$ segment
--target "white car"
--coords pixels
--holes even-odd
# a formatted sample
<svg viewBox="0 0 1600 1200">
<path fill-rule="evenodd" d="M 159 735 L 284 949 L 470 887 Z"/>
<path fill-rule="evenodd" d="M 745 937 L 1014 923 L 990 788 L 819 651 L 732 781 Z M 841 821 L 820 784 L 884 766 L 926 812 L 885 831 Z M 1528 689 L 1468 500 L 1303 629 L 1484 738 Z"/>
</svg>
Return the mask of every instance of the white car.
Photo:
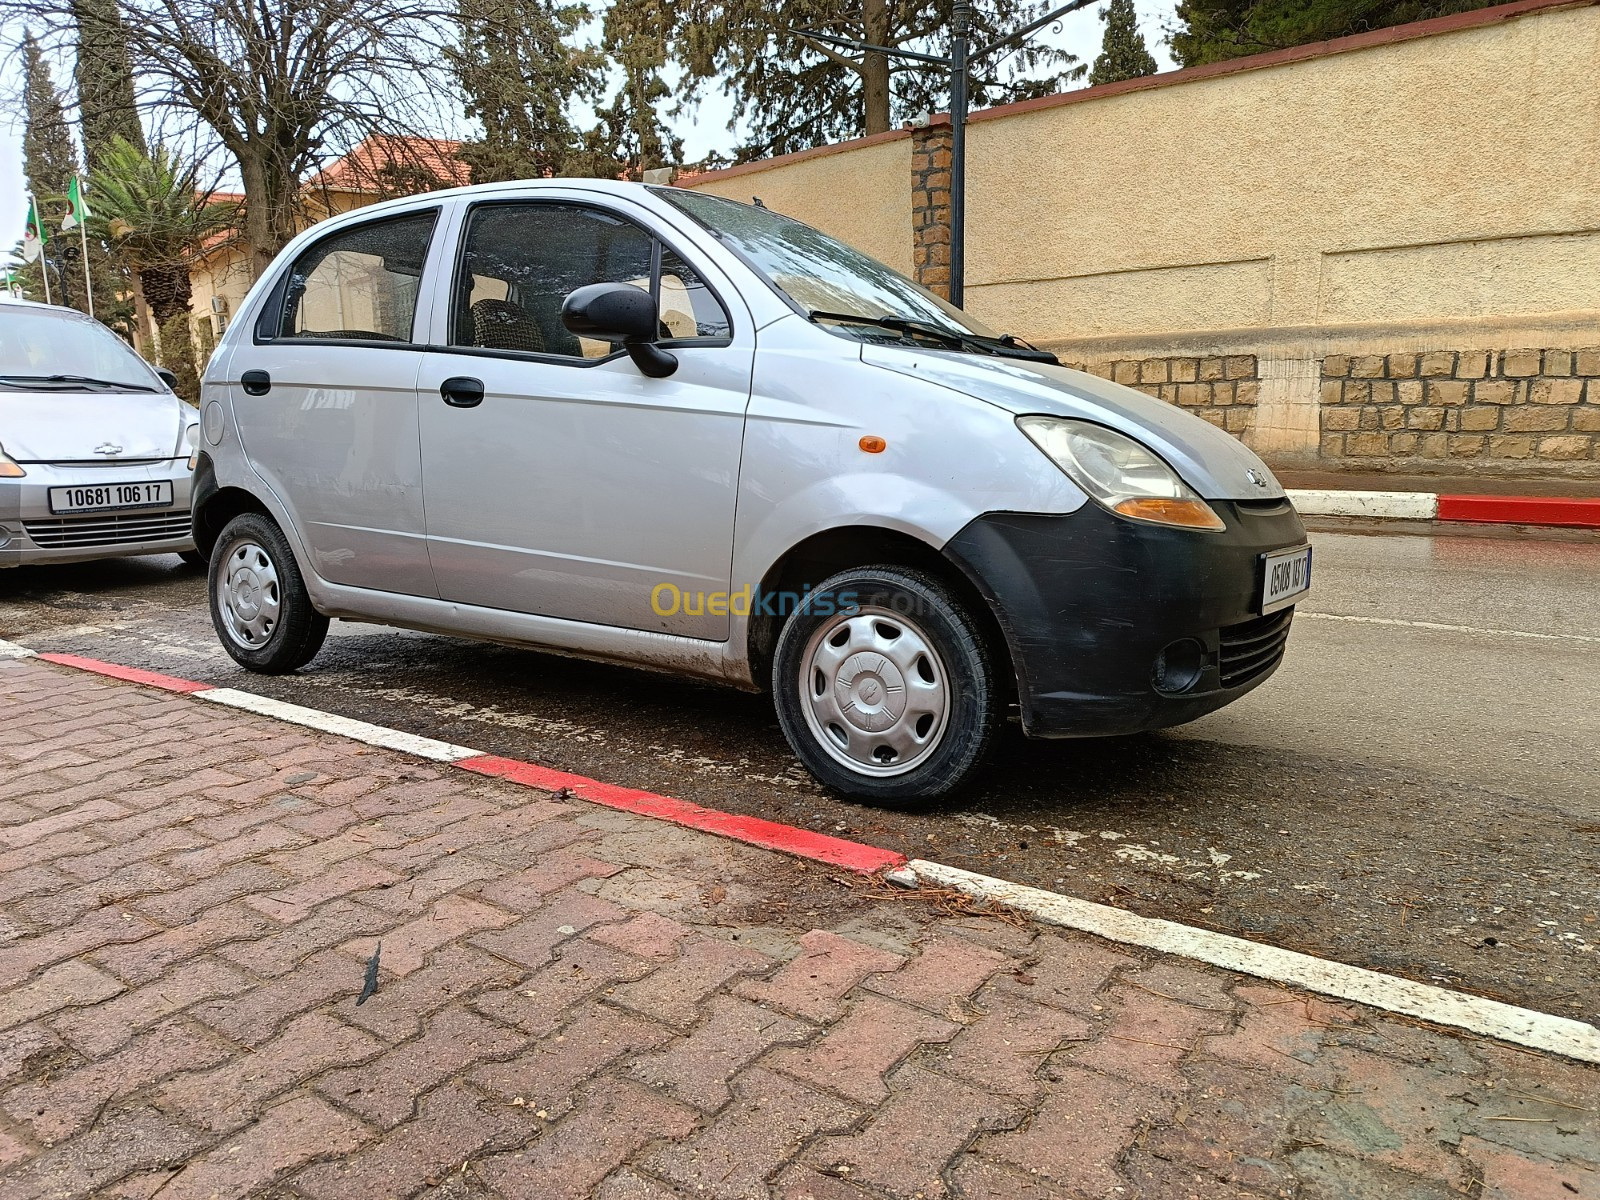
<svg viewBox="0 0 1600 1200">
<path fill-rule="evenodd" d="M 151 367 L 105 326 L 72 309 L 7 299 L 0 303 L 0 567 L 81 561 L 118 556 L 177 553 L 196 566 L 205 562 L 194 548 L 190 515 L 193 442 L 197 434 L 197 411 L 173 393 L 171 374 Z"/>
<path fill-rule="evenodd" d="M 1295 604 L 1309 589 L 1310 550 L 1300 518 L 1267 467 L 1237 439 L 1170 404 L 1078 371 L 980 323 L 858 251 L 775 212 L 693 192 L 610 181 L 545 179 L 411 197 L 337 216 L 300 235 L 256 283 L 206 371 L 194 530 L 209 554 L 212 618 L 226 651 L 252 671 L 291 672 L 313 658 L 334 615 L 550 649 L 772 689 L 779 721 L 800 760 L 831 788 L 885 804 L 922 801 L 957 789 L 981 763 L 1014 704 L 1025 733 L 1043 738 L 1119 734 L 1191 721 L 1258 687 L 1281 662 Z"/>
</svg>

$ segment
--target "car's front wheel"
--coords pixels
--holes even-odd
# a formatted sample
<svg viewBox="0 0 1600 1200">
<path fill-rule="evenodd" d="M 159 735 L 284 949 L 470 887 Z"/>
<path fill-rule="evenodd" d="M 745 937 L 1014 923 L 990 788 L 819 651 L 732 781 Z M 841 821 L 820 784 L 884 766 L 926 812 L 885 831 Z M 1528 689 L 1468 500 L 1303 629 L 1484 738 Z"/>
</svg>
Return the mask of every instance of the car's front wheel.
<svg viewBox="0 0 1600 1200">
<path fill-rule="evenodd" d="M 257 672 L 273 674 L 289 673 L 308 663 L 322 645 L 330 622 L 312 606 L 297 564 L 281 530 L 268 516 L 247 512 L 230 521 L 220 535 L 210 555 L 209 596 L 213 624 L 225 649 L 238 664 Z"/>
<path fill-rule="evenodd" d="M 807 769 L 826 785 L 843 793 L 885 806 L 930 802 L 959 788 L 979 769 L 993 742 L 1001 712 L 993 662 L 979 630 L 959 599 L 941 581 L 922 572 L 900 567 L 855 568 L 832 576 L 810 593 L 782 629 L 776 649 L 772 682 L 776 711 L 788 742 Z"/>
</svg>

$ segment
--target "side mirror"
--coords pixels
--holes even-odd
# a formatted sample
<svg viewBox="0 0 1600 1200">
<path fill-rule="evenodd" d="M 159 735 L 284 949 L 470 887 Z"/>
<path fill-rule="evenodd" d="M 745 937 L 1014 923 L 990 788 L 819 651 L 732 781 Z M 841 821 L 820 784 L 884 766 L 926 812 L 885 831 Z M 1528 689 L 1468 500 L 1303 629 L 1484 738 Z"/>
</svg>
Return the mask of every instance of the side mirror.
<svg viewBox="0 0 1600 1200">
<path fill-rule="evenodd" d="M 655 302 L 649 293 L 631 285 L 619 283 L 597 283 L 580 288 L 568 295 L 562 304 L 561 317 L 564 326 L 575 335 L 606 341 L 620 341 L 640 371 L 651 378 L 664 378 L 674 373 L 678 364 L 675 356 L 656 345 L 659 323 Z"/>
<path fill-rule="evenodd" d="M 163 366 L 157 366 L 155 369 L 158 376 L 169 389 L 175 391 L 178 385 L 178 379 L 175 373 L 171 370 Z"/>
</svg>

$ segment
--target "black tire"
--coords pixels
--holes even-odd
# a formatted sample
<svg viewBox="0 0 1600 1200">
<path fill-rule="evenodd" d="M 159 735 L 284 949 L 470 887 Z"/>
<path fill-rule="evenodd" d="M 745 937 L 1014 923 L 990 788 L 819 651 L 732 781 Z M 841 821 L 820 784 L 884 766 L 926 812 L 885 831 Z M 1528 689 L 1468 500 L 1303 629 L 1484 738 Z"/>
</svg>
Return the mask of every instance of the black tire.
<svg viewBox="0 0 1600 1200">
<path fill-rule="evenodd" d="M 856 568 L 833 575 L 816 588 L 784 625 L 776 646 L 772 685 L 777 717 L 788 741 L 803 765 L 829 789 L 882 807 L 923 807 L 959 789 L 979 770 L 992 747 L 1003 715 L 993 662 L 983 636 L 960 600 L 938 578 L 914 569 L 894 566 Z M 902 752 L 875 738 L 925 739 Z M 922 705 L 943 706 L 942 717 L 927 722 L 928 712 L 913 720 Z M 823 711 L 847 697 L 833 721 Z M 836 667 L 821 666 L 831 644 Z M 912 700 L 913 687 L 937 695 Z M 888 648 L 896 662 L 874 647 Z M 879 733 L 869 727 L 876 722 L 887 732 Z"/>
<path fill-rule="evenodd" d="M 185 565 L 199 569 L 204 569 L 208 566 L 209 557 L 197 550 L 180 551 L 178 555 Z"/>
<path fill-rule="evenodd" d="M 234 660 L 249 670 L 267 674 L 283 674 L 297 670 L 315 657 L 325 638 L 330 621 L 313 607 L 294 556 L 281 530 L 267 515 L 246 512 L 228 522 L 212 549 L 208 579 L 209 604 L 213 625 L 223 646 Z M 235 586 L 230 582 L 240 570 L 252 572 Z M 251 587 L 259 601 L 250 618 Z M 265 621 L 260 614 L 275 609 L 273 620 Z M 246 628 L 247 620 L 255 622 L 253 630 Z"/>
</svg>

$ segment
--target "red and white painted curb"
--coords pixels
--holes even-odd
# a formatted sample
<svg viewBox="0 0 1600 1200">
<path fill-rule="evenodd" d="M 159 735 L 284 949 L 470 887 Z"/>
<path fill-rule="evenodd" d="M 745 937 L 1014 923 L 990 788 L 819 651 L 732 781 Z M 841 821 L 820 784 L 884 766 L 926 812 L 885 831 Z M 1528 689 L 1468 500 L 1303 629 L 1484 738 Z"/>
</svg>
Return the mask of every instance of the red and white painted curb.
<svg viewBox="0 0 1600 1200">
<path fill-rule="evenodd" d="M 1408 491 L 1375 491 L 1320 489 L 1287 489 L 1287 493 L 1300 515 L 1519 525 L 1600 529 L 1600 499 L 1485 495 L 1453 495 Z"/>
<path fill-rule="evenodd" d="M 1600 1030 L 1592 1025 L 1170 921 L 1143 917 L 1125 910 L 1006 881 L 892 851 L 759 818 L 727 813 L 649 792 L 633 789 L 253 694 L 72 655 L 40 653 L 0 639 L 0 659 L 30 658 L 193 697 L 549 792 L 565 791 L 575 798 L 865 874 L 878 874 L 905 886 L 932 885 L 949 888 L 1026 913 L 1043 922 L 1088 933 L 1122 944 L 1145 948 L 1577 1060 L 1600 1064 Z"/>
</svg>

